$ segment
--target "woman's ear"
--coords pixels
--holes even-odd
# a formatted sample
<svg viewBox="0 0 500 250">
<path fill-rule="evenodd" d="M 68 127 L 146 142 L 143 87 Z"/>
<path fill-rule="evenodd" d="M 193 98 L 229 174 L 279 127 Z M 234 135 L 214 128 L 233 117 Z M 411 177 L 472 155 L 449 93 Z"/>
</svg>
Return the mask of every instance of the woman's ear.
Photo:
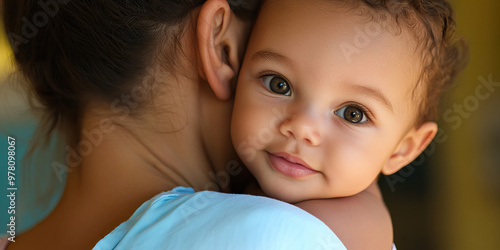
<svg viewBox="0 0 500 250">
<path fill-rule="evenodd" d="M 231 96 L 231 82 L 237 75 L 242 55 L 241 51 L 244 46 L 244 40 L 246 29 L 240 26 L 244 25 L 235 17 L 231 11 L 227 0 L 207 0 L 203 5 L 200 12 L 197 23 L 197 38 L 202 69 L 201 76 L 205 78 L 215 94 L 219 99 L 226 100 Z"/>
<path fill-rule="evenodd" d="M 412 128 L 406 135 L 400 143 L 394 152 L 390 157 L 385 164 L 382 169 L 382 173 L 386 175 L 392 174 L 398 171 L 403 167 L 410 163 L 419 156 L 422 151 L 427 147 L 435 136 L 438 130 L 438 125 L 434 122 L 426 122 L 418 128 Z"/>
</svg>

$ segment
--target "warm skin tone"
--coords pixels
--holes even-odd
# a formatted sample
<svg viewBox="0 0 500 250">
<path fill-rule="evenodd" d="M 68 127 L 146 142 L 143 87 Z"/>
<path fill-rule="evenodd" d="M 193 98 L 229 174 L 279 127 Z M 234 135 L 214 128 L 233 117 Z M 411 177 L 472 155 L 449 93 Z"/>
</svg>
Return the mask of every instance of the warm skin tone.
<svg viewBox="0 0 500 250">
<path fill-rule="evenodd" d="M 196 28 L 187 27 L 186 36 L 182 37 L 183 47 L 189 56 L 184 63 L 185 72 L 162 79 L 164 86 L 160 86 L 155 97 L 155 107 L 148 107 L 138 116 L 131 116 L 124 120 L 116 120 L 115 130 L 105 135 L 104 142 L 94 148 L 93 153 L 83 159 L 82 164 L 68 174 L 67 186 L 60 202 L 54 211 L 41 223 L 29 231 L 17 237 L 14 244 L 9 245 L 9 249 L 89 249 L 100 239 L 125 220 L 146 200 L 159 193 L 177 186 L 190 186 L 200 190 L 213 181 L 208 173 L 224 170 L 228 161 L 235 158 L 228 138 L 229 118 L 231 110 L 230 85 L 236 74 L 243 50 L 245 28 L 234 19 L 225 0 L 208 0 L 201 9 L 197 10 L 193 15 Z M 297 204 L 326 222 L 349 248 L 357 242 L 350 242 L 351 237 L 364 242 L 363 232 L 351 231 L 350 225 L 359 223 L 350 219 L 350 212 L 355 211 L 356 221 L 363 215 L 368 218 L 381 217 L 388 218 L 376 185 L 372 184 L 366 191 L 349 198 L 310 201 Z M 103 117 L 115 117 L 109 109 L 110 103 L 89 102 L 82 123 L 82 130 L 90 131 L 95 128 Z M 178 111 L 174 114 L 157 112 L 165 107 Z M 386 226 L 372 220 L 365 220 L 367 225 Z M 176 131 L 172 133 L 158 133 L 158 125 L 166 125 L 159 130 Z M 224 49 L 228 51 L 229 65 L 225 59 Z M 182 106 L 171 101 L 182 99 Z M 187 119 L 179 120 L 179 116 Z M 172 124 L 172 120 L 180 122 Z"/>
<path fill-rule="evenodd" d="M 124 121 L 111 112 L 109 103 L 101 103 L 90 101 L 83 117 L 82 130 L 90 131 L 99 126 L 100 119 L 112 117 L 115 122 L 113 132 L 106 134 L 102 143 L 96 146 L 91 154 L 83 158 L 82 164 L 68 174 L 66 188 L 62 198 L 54 211 L 42 222 L 30 230 L 16 237 L 16 242 L 9 245 L 9 249 L 90 249 L 102 238 L 121 223 L 128 219 L 141 204 L 160 192 L 169 190 L 177 186 L 189 186 L 199 190 L 204 189 L 207 183 L 214 183 L 209 174 L 224 171 L 228 162 L 237 158 L 234 154 L 229 137 L 229 121 L 232 105 L 230 97 L 231 84 L 235 79 L 244 50 L 245 43 L 250 25 L 237 21 L 225 0 L 210 0 L 193 13 L 193 22 L 197 27 L 186 26 L 186 35 L 182 37 L 183 47 L 190 58 L 182 58 L 185 71 L 181 74 L 170 74 L 165 77 L 157 88 L 154 107 L 145 107 L 140 116 L 129 116 Z M 165 107 L 176 112 L 160 112 Z M 157 132 L 160 131 L 175 131 L 169 133 Z M 171 100 L 183 100 L 178 103 Z"/>
<path fill-rule="evenodd" d="M 383 29 L 357 54 L 348 59 L 342 51 L 342 43 L 353 43 L 357 27 L 366 27 L 370 16 L 356 14 L 337 2 L 276 0 L 265 2 L 253 31 L 239 78 L 232 122 L 232 132 L 233 142 L 242 160 L 256 178 L 265 193 L 271 197 L 293 203 L 307 201 L 297 205 L 317 216 L 329 225 L 349 249 L 389 249 L 392 242 L 392 230 L 389 216 L 384 206 L 375 184 L 378 174 L 392 174 L 415 159 L 430 142 L 437 131 L 437 125 L 431 121 L 417 126 L 417 102 L 411 96 L 419 75 L 421 57 L 415 53 L 416 44 L 411 33 L 403 28 L 400 34 L 395 34 Z M 339 198 L 350 198 L 308 201 L 312 199 Z"/>
</svg>

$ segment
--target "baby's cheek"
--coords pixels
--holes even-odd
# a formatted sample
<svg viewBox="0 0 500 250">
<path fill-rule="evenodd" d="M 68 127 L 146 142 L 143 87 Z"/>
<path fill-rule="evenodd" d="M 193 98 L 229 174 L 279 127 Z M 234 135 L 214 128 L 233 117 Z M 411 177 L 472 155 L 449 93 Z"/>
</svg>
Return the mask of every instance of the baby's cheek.
<svg viewBox="0 0 500 250">
<path fill-rule="evenodd" d="M 338 150 L 331 158 L 332 165 L 335 169 L 335 173 L 332 173 L 333 177 L 337 182 L 339 191 L 343 192 L 343 195 L 352 195 L 361 191 L 365 188 L 377 177 L 381 170 L 381 156 L 376 148 L 381 146 L 373 145 L 368 141 L 361 142 L 359 141 L 338 140 L 344 144 L 342 145 L 337 145 Z"/>
<path fill-rule="evenodd" d="M 232 129 L 232 134 L 233 144 L 240 158 L 247 164 L 251 162 L 255 159 L 256 155 L 256 151 L 262 147 L 262 143 L 260 141 L 258 137 L 258 133 L 260 125 L 259 117 L 257 116 L 254 108 L 250 104 L 246 104 L 239 107 L 235 107 L 235 113 L 233 116 Z"/>
</svg>

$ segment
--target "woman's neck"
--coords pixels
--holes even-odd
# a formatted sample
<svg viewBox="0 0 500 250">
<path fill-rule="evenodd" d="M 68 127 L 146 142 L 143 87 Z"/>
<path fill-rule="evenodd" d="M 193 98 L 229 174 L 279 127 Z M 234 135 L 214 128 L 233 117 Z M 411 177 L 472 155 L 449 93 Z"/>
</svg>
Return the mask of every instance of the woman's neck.
<svg viewBox="0 0 500 250">
<path fill-rule="evenodd" d="M 81 155 L 77 162 L 78 166 L 69 165 L 65 191 L 55 210 L 41 223 L 16 239 L 16 244 L 12 244 L 8 249 L 26 249 L 32 247 L 60 249 L 78 246 L 86 250 L 121 223 L 128 219 L 141 204 L 160 192 L 169 190 L 177 186 L 189 186 L 199 190 L 206 189 L 208 183 L 217 183 L 213 178 L 226 165 L 227 145 L 220 144 L 220 134 L 211 132 L 213 128 L 222 125 L 212 119 L 219 119 L 221 105 L 226 105 L 229 113 L 231 105 L 212 102 L 211 93 L 203 94 L 193 92 L 194 96 L 186 96 L 190 103 L 181 102 L 187 113 L 158 112 L 153 117 L 157 120 L 134 118 L 135 123 L 111 123 L 112 115 L 103 115 L 103 109 L 88 110 L 83 120 L 79 144 L 73 147 L 74 151 L 79 150 Z M 190 122 L 183 122 L 178 130 L 164 129 L 160 125 L 185 119 Z M 54 239 L 54 235 L 65 235 L 59 239 Z M 218 115 L 203 114 L 203 112 L 213 112 Z M 223 123 L 229 125 L 229 115 Z"/>
</svg>

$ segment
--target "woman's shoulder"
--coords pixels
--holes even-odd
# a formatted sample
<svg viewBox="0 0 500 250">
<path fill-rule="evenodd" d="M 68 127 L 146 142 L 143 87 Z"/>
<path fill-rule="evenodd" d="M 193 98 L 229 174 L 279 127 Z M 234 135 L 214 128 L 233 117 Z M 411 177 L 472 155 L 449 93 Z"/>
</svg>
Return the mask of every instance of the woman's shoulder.
<svg viewBox="0 0 500 250">
<path fill-rule="evenodd" d="M 322 222 L 315 217 L 301 209 L 289 204 L 265 197 L 235 194 L 227 194 L 209 191 L 195 192 L 188 188 L 178 188 L 168 192 L 160 194 L 142 205 L 129 220 L 125 222 L 97 244 L 96 249 L 125 248 L 136 246 L 172 249 L 314 249 L 346 249 L 335 234 Z"/>
</svg>

